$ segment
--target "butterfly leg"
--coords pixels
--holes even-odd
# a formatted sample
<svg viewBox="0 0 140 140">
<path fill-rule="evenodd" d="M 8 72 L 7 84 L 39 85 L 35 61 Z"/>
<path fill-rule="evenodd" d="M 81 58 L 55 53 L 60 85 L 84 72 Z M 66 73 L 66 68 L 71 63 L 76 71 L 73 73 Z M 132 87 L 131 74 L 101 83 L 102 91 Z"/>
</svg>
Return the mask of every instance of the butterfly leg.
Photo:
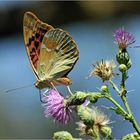
<svg viewBox="0 0 140 140">
<path fill-rule="evenodd" d="M 57 88 L 54 86 L 53 82 L 51 82 L 52 87 L 58 92 Z"/>
<path fill-rule="evenodd" d="M 70 94 L 73 95 L 73 94 L 69 86 L 67 86 L 67 88 Z"/>
<path fill-rule="evenodd" d="M 42 100 L 42 95 L 41 90 L 39 90 L 39 94 L 40 100 L 42 103 L 46 103 L 46 102 Z M 45 92 L 44 94 L 43 92 L 43 96 L 46 96 Z"/>
</svg>

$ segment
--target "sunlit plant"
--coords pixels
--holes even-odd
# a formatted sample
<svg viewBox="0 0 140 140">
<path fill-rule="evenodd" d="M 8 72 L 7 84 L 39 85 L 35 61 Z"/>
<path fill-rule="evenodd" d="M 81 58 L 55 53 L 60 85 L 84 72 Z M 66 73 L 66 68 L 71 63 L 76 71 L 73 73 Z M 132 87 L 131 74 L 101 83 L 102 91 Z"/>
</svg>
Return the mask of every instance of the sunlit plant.
<svg viewBox="0 0 140 140">
<path fill-rule="evenodd" d="M 128 80 L 129 76 L 128 72 L 132 65 L 131 59 L 127 50 L 128 46 L 129 46 L 135 42 L 134 36 L 130 33 L 124 30 L 124 28 L 118 28 L 113 35 L 115 42 L 118 46 L 118 50 L 116 54 L 116 60 L 118 64 L 115 64 L 115 60 L 104 60 L 98 61 L 93 65 L 93 69 L 89 75 L 99 77 L 102 81 L 102 85 L 99 91 L 93 91 L 89 92 L 79 91 L 72 92 L 69 90 L 70 94 L 66 97 L 65 97 L 56 90 L 58 89 L 50 89 L 43 93 L 43 98 L 41 99 L 45 102 L 42 103 L 44 110 L 45 117 L 51 116 L 57 121 L 64 124 L 70 123 L 71 113 L 76 112 L 79 117 L 79 121 L 75 123 L 78 125 L 76 129 L 79 134 L 79 138 L 81 135 L 90 136 L 88 137 L 94 139 L 98 140 L 103 139 L 109 140 L 107 139 L 113 139 L 112 135 L 112 131 L 111 122 L 110 118 L 104 113 L 103 113 L 99 107 L 94 107 L 94 103 L 98 102 L 99 99 L 105 98 L 110 102 L 114 104 L 106 109 L 112 110 L 118 115 L 120 115 L 126 120 L 130 122 L 133 127 L 135 132 L 122 137 L 121 140 L 131 140 L 140 139 L 140 128 L 137 123 L 130 108 L 127 100 L 128 92 L 126 85 L 126 80 Z M 63 131 L 55 132 L 53 138 L 56 139 L 66 140 L 70 140 L 79 139 L 73 137 L 69 132 Z M 112 95 L 110 91 L 110 84 L 114 90 L 122 100 L 124 106 L 121 105 Z M 119 84 L 115 84 L 113 81 L 117 76 L 121 76 L 121 80 Z M 120 73 L 116 75 L 115 70 L 117 67 Z"/>
</svg>

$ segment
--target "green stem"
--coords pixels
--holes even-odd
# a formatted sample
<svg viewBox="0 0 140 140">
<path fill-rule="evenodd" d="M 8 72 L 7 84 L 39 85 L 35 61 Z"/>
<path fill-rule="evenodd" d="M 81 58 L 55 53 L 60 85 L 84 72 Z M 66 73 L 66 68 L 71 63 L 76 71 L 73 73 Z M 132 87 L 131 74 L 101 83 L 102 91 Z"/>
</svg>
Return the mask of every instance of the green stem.
<svg viewBox="0 0 140 140">
<path fill-rule="evenodd" d="M 105 98 L 109 99 L 119 110 L 123 113 L 125 118 L 129 118 L 129 115 L 128 114 L 119 103 L 115 100 L 113 100 L 115 99 L 110 96 L 105 96 Z"/>
<path fill-rule="evenodd" d="M 116 84 L 111 80 L 110 79 L 110 83 L 114 89 L 115 91 L 116 89 L 116 92 L 120 95 L 121 95 L 120 91 Z"/>
<path fill-rule="evenodd" d="M 98 95 L 99 98 L 106 98 L 112 102 L 120 111 L 122 116 L 126 118 L 125 119 L 130 121 L 133 125 L 133 126 L 139 135 L 140 135 L 140 129 L 135 119 L 132 114 L 131 110 L 125 96 L 121 96 L 122 99 L 124 104 L 127 109 L 127 113 L 120 104 L 109 94 L 103 94 L 96 92 L 98 93 L 90 93 L 86 95 L 91 96 Z"/>
<path fill-rule="evenodd" d="M 112 86 L 117 92 L 120 96 L 124 104 L 124 105 L 126 108 L 129 114 L 133 114 L 132 113 L 130 109 L 129 105 L 125 97 L 126 92 L 125 83 L 125 78 L 122 78 L 121 89 L 121 91 L 120 91 L 114 82 L 110 80 L 110 82 Z M 126 77 L 126 75 L 121 76 L 124 77 Z"/>
<path fill-rule="evenodd" d="M 129 114 L 132 114 L 131 109 L 130 111 L 129 105 L 124 95 L 125 95 L 126 90 L 125 86 L 125 82 L 124 78 L 122 78 L 121 89 L 121 93 L 120 91 L 114 82 L 110 80 L 110 82 L 113 87 L 117 92 L 120 96 Z M 126 76 L 125 74 L 123 77 Z"/>
<path fill-rule="evenodd" d="M 123 112 L 125 119 L 129 120 L 133 125 L 133 126 L 139 135 L 140 135 L 140 129 L 135 119 L 132 114 L 132 112 L 131 114 L 126 112 L 115 100 L 111 97 L 106 96 L 107 100 L 108 99 L 117 107 Z M 128 104 L 126 100 L 125 103 L 125 104 L 130 112 L 132 111 L 130 109 Z"/>
<path fill-rule="evenodd" d="M 104 94 L 99 93 L 97 91 L 96 96 L 98 94 L 98 97 L 101 98 L 105 98 L 111 101 L 120 111 L 120 113 L 121 111 L 123 115 L 127 120 L 129 118 L 129 114 L 125 111 L 121 105 L 115 100 L 114 99 L 111 95 L 107 93 L 106 95 L 106 93 Z M 87 95 L 92 97 L 93 95 L 93 98 L 95 93 L 96 92 L 92 93 L 87 94 Z"/>
<path fill-rule="evenodd" d="M 121 87 L 121 96 L 125 96 L 127 92 L 125 84 L 125 80 L 126 81 L 128 77 L 127 78 L 127 73 L 126 72 L 122 72 L 122 76 Z"/>
<path fill-rule="evenodd" d="M 127 90 L 126 89 L 125 82 L 127 78 L 127 74 L 125 71 L 123 74 L 122 72 L 122 76 L 121 89 L 121 98 L 123 102 L 125 107 L 126 107 L 126 109 L 129 114 L 130 116 L 131 114 L 131 118 L 129 120 L 132 124 L 135 129 L 140 136 L 140 129 L 133 115 L 127 100 L 126 97 Z"/>
<path fill-rule="evenodd" d="M 126 107 L 127 112 L 130 114 L 132 114 L 132 112 L 127 101 L 126 97 L 123 95 L 122 94 L 121 98 L 123 102 L 125 107 Z"/>
<path fill-rule="evenodd" d="M 100 134 L 98 130 L 97 126 L 93 126 L 93 135 L 95 139 L 96 140 L 100 140 Z"/>
<path fill-rule="evenodd" d="M 129 120 L 133 125 L 133 126 L 139 135 L 140 137 L 140 129 L 134 117 L 132 115 L 132 119 L 130 120 Z"/>
<path fill-rule="evenodd" d="M 127 101 L 126 96 L 127 90 L 126 89 L 125 82 L 127 78 L 126 79 L 127 75 L 125 71 L 123 74 L 122 72 L 122 76 L 121 87 L 121 98 L 124 104 L 124 105 L 126 108 L 129 114 L 132 114 L 131 110 Z"/>
</svg>

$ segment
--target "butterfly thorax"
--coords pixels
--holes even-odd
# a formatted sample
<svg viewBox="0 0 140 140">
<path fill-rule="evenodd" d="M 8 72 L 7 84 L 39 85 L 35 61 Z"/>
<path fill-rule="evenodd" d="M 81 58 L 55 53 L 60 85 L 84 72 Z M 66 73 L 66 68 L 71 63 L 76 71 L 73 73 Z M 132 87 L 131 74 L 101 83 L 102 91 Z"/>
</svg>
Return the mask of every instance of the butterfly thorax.
<svg viewBox="0 0 140 140">
<path fill-rule="evenodd" d="M 48 80 L 43 80 L 43 81 L 41 80 L 37 80 L 35 84 L 35 87 L 39 89 L 42 89 L 48 87 L 52 87 L 51 81 L 50 83 Z"/>
</svg>

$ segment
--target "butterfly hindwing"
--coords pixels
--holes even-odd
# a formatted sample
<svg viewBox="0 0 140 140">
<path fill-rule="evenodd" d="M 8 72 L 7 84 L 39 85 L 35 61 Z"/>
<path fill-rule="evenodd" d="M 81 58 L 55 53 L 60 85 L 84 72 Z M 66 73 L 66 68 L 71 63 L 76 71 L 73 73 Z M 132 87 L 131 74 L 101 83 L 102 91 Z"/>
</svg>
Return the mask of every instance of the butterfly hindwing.
<svg viewBox="0 0 140 140">
<path fill-rule="evenodd" d="M 39 64 L 37 69 L 39 77 L 41 77 L 43 81 L 44 80 L 43 78 L 47 79 L 50 81 L 67 75 L 73 67 L 79 57 L 79 52 L 76 44 L 70 35 L 66 32 L 60 29 L 52 29 L 54 30 L 49 30 L 45 35 L 43 39 L 41 51 L 40 50 Z"/>
</svg>

